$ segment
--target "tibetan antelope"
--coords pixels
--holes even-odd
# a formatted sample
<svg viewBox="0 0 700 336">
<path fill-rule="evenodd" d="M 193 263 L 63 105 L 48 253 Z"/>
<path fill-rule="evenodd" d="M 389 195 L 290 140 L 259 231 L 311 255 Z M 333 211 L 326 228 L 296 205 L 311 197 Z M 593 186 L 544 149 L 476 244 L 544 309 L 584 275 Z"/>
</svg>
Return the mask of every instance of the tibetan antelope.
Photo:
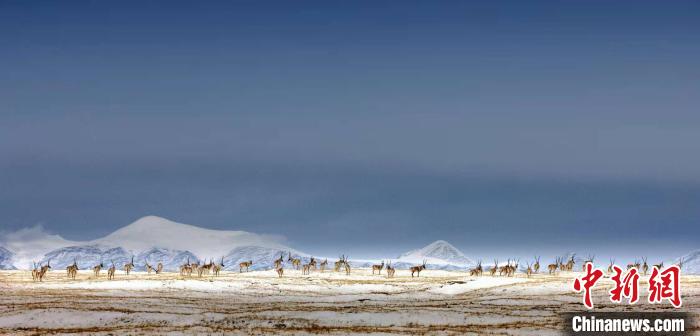
<svg viewBox="0 0 700 336">
<path fill-rule="evenodd" d="M 642 267 L 643 276 L 644 275 L 646 275 L 649 269 L 649 266 L 647 262 L 647 258 L 646 257 L 642 257 L 643 263 L 641 267 Z"/>
<path fill-rule="evenodd" d="M 661 270 L 665 267 L 664 266 L 663 260 L 660 264 L 652 265 L 655 267 L 659 270 Z M 681 263 L 678 265 L 682 265 L 682 260 Z"/>
<path fill-rule="evenodd" d="M 632 263 L 627 265 L 627 269 L 629 270 L 633 268 L 639 269 L 640 265 L 640 264 L 639 260 L 635 259 L 634 263 Z"/>
<path fill-rule="evenodd" d="M 556 263 L 550 264 L 547 266 L 549 274 L 551 275 L 556 273 L 556 271 L 560 264 L 560 259 L 558 256 L 555 262 Z"/>
<path fill-rule="evenodd" d="M 499 276 L 501 276 L 505 273 L 507 276 L 510 270 L 510 259 L 508 259 L 506 265 L 500 267 L 499 270 Z"/>
<path fill-rule="evenodd" d="M 575 263 L 575 254 L 572 254 L 569 260 L 566 265 L 566 270 L 570 272 L 573 271 Z"/>
<path fill-rule="evenodd" d="M 343 255 L 342 255 L 340 259 L 341 260 L 336 261 L 335 264 L 335 270 L 336 272 L 340 271 L 340 268 L 343 267 L 346 273 L 346 275 L 349 275 L 351 271 L 351 267 L 350 264 L 347 259 L 347 256 Z"/>
<path fill-rule="evenodd" d="M 74 280 L 77 274 L 78 269 L 79 270 L 76 259 L 74 257 L 74 262 L 73 264 L 66 267 L 68 277 Z"/>
<path fill-rule="evenodd" d="M 275 270 L 277 273 L 279 278 L 281 278 L 282 277 L 284 272 L 283 266 L 280 262 L 280 264 L 275 266 Z"/>
<path fill-rule="evenodd" d="M 422 265 L 416 266 L 411 267 L 410 269 L 412 277 L 414 276 L 414 273 L 417 273 L 418 278 L 419 277 L 421 271 L 427 268 L 426 264 L 427 262 L 428 261 L 424 259 Z"/>
<path fill-rule="evenodd" d="M 213 272 L 214 276 L 219 276 L 220 273 L 222 269 L 225 265 L 224 264 L 224 257 L 222 256 L 220 264 L 216 265 L 213 266 Z"/>
<path fill-rule="evenodd" d="M 531 264 L 528 262 L 526 262 L 527 270 L 526 269 L 526 274 L 528 278 L 533 274 L 533 270 Z"/>
<path fill-rule="evenodd" d="M 32 277 L 33 281 L 37 281 L 38 280 L 39 268 L 37 266 L 36 262 L 33 261 Z"/>
<path fill-rule="evenodd" d="M 320 263 L 320 271 L 323 272 L 324 272 L 328 264 L 328 260 L 326 259 L 324 259 L 324 261 Z"/>
<path fill-rule="evenodd" d="M 187 263 L 180 266 L 180 275 L 183 276 L 188 275 L 186 276 L 191 276 L 192 272 L 192 266 L 188 256 Z"/>
<path fill-rule="evenodd" d="M 387 278 L 393 278 L 395 274 L 395 268 L 391 266 L 391 261 L 389 261 L 386 267 Z"/>
<path fill-rule="evenodd" d="M 145 261 L 145 266 L 148 274 L 150 275 L 154 270 L 154 268 L 147 262 L 149 261 Z"/>
<path fill-rule="evenodd" d="M 317 270 L 317 260 L 312 256 L 310 259 L 309 264 L 311 268 L 312 266 L 313 270 Z"/>
<path fill-rule="evenodd" d="M 274 260 L 274 268 L 277 269 L 281 267 L 282 267 L 283 259 L 283 254 L 282 252 L 279 258 Z"/>
<path fill-rule="evenodd" d="M 248 260 L 250 261 L 247 261 L 239 263 L 239 273 L 242 273 L 242 271 L 245 267 L 247 273 L 249 270 L 249 266 L 250 268 L 253 264 L 252 260 Z"/>
<path fill-rule="evenodd" d="M 381 275 L 381 271 L 384 267 L 384 261 L 382 260 L 381 264 L 378 264 L 372 265 L 372 273 L 374 276 L 375 271 L 378 271 L 378 274 Z"/>
<path fill-rule="evenodd" d="M 495 276 L 495 274 L 499 267 L 498 266 L 498 260 L 496 259 L 494 259 L 494 266 L 491 267 L 489 272 L 491 276 Z"/>
<path fill-rule="evenodd" d="M 104 261 L 100 260 L 100 264 L 97 265 L 93 267 L 93 271 L 96 278 L 99 277 L 99 274 L 102 268 L 104 267 L 103 262 Z"/>
<path fill-rule="evenodd" d="M 533 266 L 533 269 L 534 273 L 538 273 L 540 268 L 540 258 L 539 256 L 535 256 L 535 262 Z"/>
<path fill-rule="evenodd" d="M 131 262 L 129 263 L 124 265 L 124 272 L 125 270 L 127 277 L 130 273 L 130 272 L 134 267 L 134 258 L 132 255 Z"/>
<path fill-rule="evenodd" d="M 302 275 L 309 275 L 312 266 L 309 262 L 308 264 L 303 264 L 302 267 Z"/>
<path fill-rule="evenodd" d="M 289 253 L 288 259 L 287 261 L 291 262 L 294 269 L 295 269 L 299 270 L 301 265 L 301 259 L 297 258 L 293 258 L 291 252 L 287 252 Z"/>
<path fill-rule="evenodd" d="M 156 269 L 156 274 L 160 274 L 163 270 L 163 266 L 162 262 L 159 262 Z"/>
<path fill-rule="evenodd" d="M 482 263 L 482 262 L 480 259 L 475 268 L 471 269 L 470 270 L 470 276 L 481 276 L 483 272 Z"/>
<path fill-rule="evenodd" d="M 197 268 L 198 273 L 198 277 L 200 277 L 200 278 L 204 275 L 208 275 L 210 272 L 213 265 L 213 259 L 209 261 L 211 262 L 202 265 Z"/>
<path fill-rule="evenodd" d="M 613 273 L 615 264 L 615 259 L 611 258 L 610 259 L 610 263 L 607 270 L 609 274 Z"/>
<path fill-rule="evenodd" d="M 334 270 L 335 272 L 339 272 L 341 267 L 343 267 L 346 259 L 345 256 L 346 255 L 342 255 L 339 260 L 334 263 Z"/>
<path fill-rule="evenodd" d="M 112 262 L 111 266 L 108 270 L 108 280 L 110 280 L 114 279 L 115 275 L 116 267 L 113 261 Z"/>
<path fill-rule="evenodd" d="M 37 275 L 40 282 L 43 281 L 43 278 L 46 274 L 51 268 L 50 263 L 50 258 L 47 263 L 47 265 L 41 266 Z"/>
</svg>

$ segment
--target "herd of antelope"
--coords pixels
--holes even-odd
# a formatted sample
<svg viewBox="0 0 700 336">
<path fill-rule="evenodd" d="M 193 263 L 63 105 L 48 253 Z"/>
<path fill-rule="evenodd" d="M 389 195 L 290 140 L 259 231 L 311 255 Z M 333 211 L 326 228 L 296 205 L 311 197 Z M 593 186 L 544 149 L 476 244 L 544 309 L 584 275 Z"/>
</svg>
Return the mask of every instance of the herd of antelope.
<svg viewBox="0 0 700 336">
<path fill-rule="evenodd" d="M 219 276 L 224 266 L 224 257 L 216 264 L 212 258 L 208 263 L 190 262 L 189 257 L 186 263 L 179 267 L 181 277 L 191 277 L 194 271 L 200 278 L 207 275 Z M 320 263 L 314 257 L 310 258 L 308 263 L 303 264 L 300 258 L 293 257 L 292 253 L 288 252 L 287 262 L 291 265 L 292 269 L 301 270 L 303 275 L 308 275 L 313 271 L 324 272 L 329 264 L 327 258 Z M 508 259 L 505 264 L 499 266 L 499 262 L 496 258 L 493 265 L 488 270 L 489 276 L 505 276 L 510 277 L 516 274 L 519 269 L 519 259 Z M 547 265 L 547 271 L 549 275 L 555 275 L 559 272 L 573 272 L 576 262 L 574 253 L 567 258 L 557 257 L 553 263 Z M 382 270 L 386 269 L 386 278 L 393 278 L 395 274 L 395 268 L 391 266 L 391 261 L 383 261 L 379 264 L 371 265 L 372 275 L 376 274 L 381 275 Z M 49 259 L 46 265 L 35 264 L 31 273 L 33 280 L 41 282 L 51 268 Z M 342 255 L 334 264 L 334 272 L 344 271 L 347 276 L 351 274 L 351 266 L 346 255 Z M 529 277 L 540 272 L 540 256 L 535 256 L 533 262 L 526 262 L 524 274 Z M 646 275 L 650 268 L 646 256 L 627 265 L 628 270 L 634 268 Z M 284 275 L 284 253 L 281 253 L 279 258 L 275 259 L 272 266 L 280 278 Z M 66 267 L 67 278 L 75 280 L 79 269 L 76 258 L 72 264 Z M 149 275 L 153 273 L 157 275 L 163 273 L 163 265 L 160 261 L 155 268 L 146 261 L 144 267 Z M 411 277 L 420 277 L 420 273 L 427 268 L 427 260 L 423 260 L 421 265 L 410 267 Z M 470 276 L 481 276 L 485 272 L 480 260 L 474 268 L 469 269 Z M 239 262 L 239 273 L 248 272 L 253 265 L 253 260 Z M 135 267 L 133 255 L 131 261 L 123 266 L 124 273 L 128 276 Z M 107 280 L 115 279 L 116 267 L 113 261 L 107 272 Z M 101 262 L 92 268 L 95 278 L 99 277 L 104 264 Z M 589 255 L 582 263 L 582 271 L 587 262 L 594 263 L 595 255 Z M 607 269 L 608 273 L 613 273 L 613 267 L 616 259 L 611 259 Z M 664 268 L 664 262 L 651 266 L 660 269 Z M 683 258 L 677 263 L 678 268 L 683 268 Z"/>
</svg>

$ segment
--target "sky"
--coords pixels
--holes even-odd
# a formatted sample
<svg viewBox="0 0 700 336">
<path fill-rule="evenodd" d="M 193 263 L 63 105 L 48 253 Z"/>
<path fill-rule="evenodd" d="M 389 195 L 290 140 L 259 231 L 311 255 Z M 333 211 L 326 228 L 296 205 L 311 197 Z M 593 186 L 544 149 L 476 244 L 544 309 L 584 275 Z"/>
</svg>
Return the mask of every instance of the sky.
<svg viewBox="0 0 700 336">
<path fill-rule="evenodd" d="M 285 236 L 292 247 L 312 253 L 346 253 L 359 257 L 399 253 L 443 238 L 472 256 L 528 250 L 604 250 L 633 255 L 644 250 L 675 256 L 700 247 L 700 4 L 694 1 L 505 1 L 497 2 L 327 1 L 129 2 L 78 1 L 69 3 L 0 0 L 0 233 L 39 225 L 70 240 L 99 238 L 147 214 L 209 228 L 242 230 Z"/>
</svg>

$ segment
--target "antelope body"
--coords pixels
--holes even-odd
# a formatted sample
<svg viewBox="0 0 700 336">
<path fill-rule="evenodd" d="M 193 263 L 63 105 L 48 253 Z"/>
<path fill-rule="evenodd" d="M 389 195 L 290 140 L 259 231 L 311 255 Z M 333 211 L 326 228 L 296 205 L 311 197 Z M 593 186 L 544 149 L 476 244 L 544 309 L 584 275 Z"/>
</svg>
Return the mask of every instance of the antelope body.
<svg viewBox="0 0 700 336">
<path fill-rule="evenodd" d="M 376 270 L 380 276 L 381 272 L 381 271 L 384 267 L 384 261 L 381 262 L 383 263 L 376 265 L 378 264 L 372 265 L 372 274 L 374 274 Z"/>
<path fill-rule="evenodd" d="M 245 267 L 247 273 L 249 271 L 249 267 L 253 265 L 253 264 L 252 260 L 248 260 L 250 261 L 247 261 L 239 263 L 239 273 L 242 273 L 242 271 Z"/>
<path fill-rule="evenodd" d="M 417 273 L 418 278 L 419 277 L 422 270 L 426 269 L 426 266 L 427 260 L 424 260 L 422 264 L 423 265 L 415 266 L 411 267 L 410 269 L 412 277 L 414 277 L 414 273 Z"/>
</svg>

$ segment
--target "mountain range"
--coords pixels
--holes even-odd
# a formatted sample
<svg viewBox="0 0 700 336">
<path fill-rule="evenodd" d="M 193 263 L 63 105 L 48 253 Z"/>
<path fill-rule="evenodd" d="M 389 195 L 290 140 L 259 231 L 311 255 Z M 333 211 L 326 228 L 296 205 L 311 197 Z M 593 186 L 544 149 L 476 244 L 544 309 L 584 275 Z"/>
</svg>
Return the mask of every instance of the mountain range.
<svg viewBox="0 0 700 336">
<path fill-rule="evenodd" d="M 285 262 L 290 254 L 306 263 L 311 256 L 282 244 L 282 237 L 239 231 L 213 230 L 175 222 L 156 216 L 146 216 L 102 238 L 83 242 L 66 240 L 59 236 L 38 232 L 22 232 L 12 235 L 0 243 L 10 248 L 0 247 L 0 269 L 28 269 L 36 262 L 44 264 L 50 261 L 54 269 L 61 269 L 76 262 L 80 269 L 87 269 L 102 263 L 106 268 L 113 263 L 119 267 L 134 258 L 135 270 L 145 270 L 146 261 L 153 266 L 162 263 L 166 271 L 174 271 L 188 261 L 204 263 L 212 260 L 218 263 L 223 259 L 224 269 L 236 271 L 240 262 L 253 260 L 252 270 L 269 269 L 276 258 L 283 254 Z M 430 269 L 463 269 L 473 264 L 472 260 L 446 241 L 436 241 L 428 246 L 405 253 L 391 261 L 396 268 L 407 268 L 421 263 L 426 260 Z M 381 262 L 376 260 L 350 260 L 353 267 L 366 267 Z"/>
</svg>

